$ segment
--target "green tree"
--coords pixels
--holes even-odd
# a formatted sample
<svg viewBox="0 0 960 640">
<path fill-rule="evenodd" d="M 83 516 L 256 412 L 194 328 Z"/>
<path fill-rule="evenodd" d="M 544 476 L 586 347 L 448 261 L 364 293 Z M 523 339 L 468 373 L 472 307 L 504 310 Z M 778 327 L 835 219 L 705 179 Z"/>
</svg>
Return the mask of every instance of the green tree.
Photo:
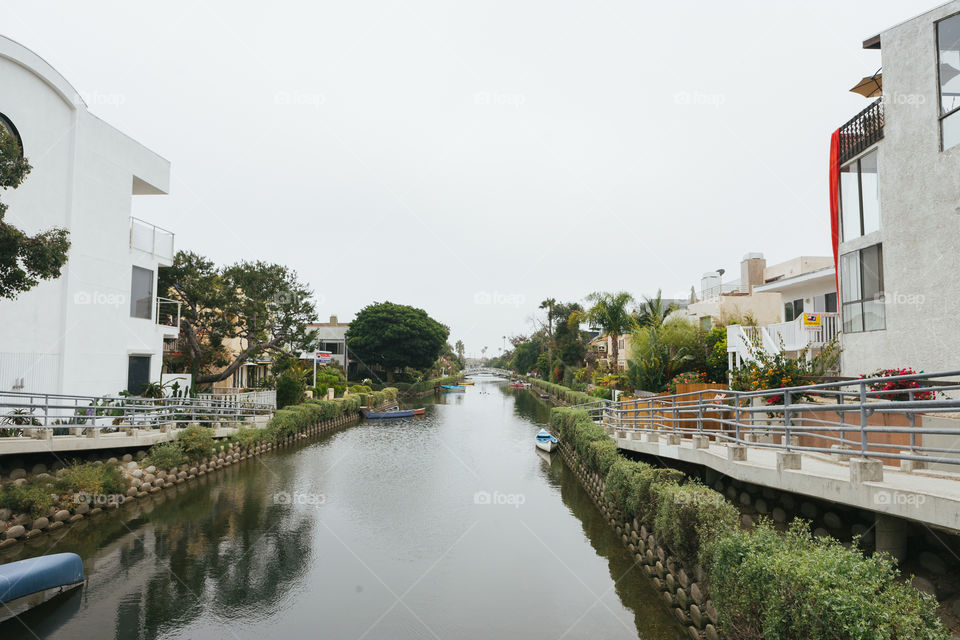
<svg viewBox="0 0 960 640">
<path fill-rule="evenodd" d="M 456 355 L 459 362 L 461 368 L 464 368 L 466 366 L 465 359 L 465 348 L 464 344 L 461 340 L 457 340 L 455 344 Z"/>
<path fill-rule="evenodd" d="M 519 373 L 524 374 L 532 372 L 536 366 L 538 358 L 541 353 L 541 342 L 533 340 L 527 340 L 516 345 L 513 352 L 513 357 L 511 363 L 511 368 Z"/>
<path fill-rule="evenodd" d="M 159 271 L 159 290 L 181 303 L 181 329 L 187 344 L 189 364 L 196 384 L 211 383 L 229 378 L 244 363 L 261 354 L 278 354 L 293 355 L 313 347 L 314 335 L 305 326 L 316 316 L 311 290 L 299 280 L 296 273 L 285 266 L 260 262 L 243 262 L 218 270 L 211 261 L 190 252 L 178 252 L 172 267 Z M 239 339 L 241 347 L 238 353 L 228 354 L 223 347 L 223 341 L 229 338 Z M 218 373 L 210 370 L 217 366 L 226 367 Z"/>
<path fill-rule="evenodd" d="M 42 280 L 58 278 L 65 263 L 70 246 L 69 235 L 65 229 L 55 227 L 30 236 L 4 220 L 9 206 L 0 201 L 0 298 L 14 299 L 20 294 L 34 287 Z M 18 139 L 0 123 L 0 190 L 16 189 L 30 172 L 31 166 L 23 154 Z"/>
<path fill-rule="evenodd" d="M 586 332 L 580 330 L 580 319 L 583 313 L 582 305 L 575 303 L 560 303 L 555 306 L 553 311 L 555 320 L 554 331 L 554 342 L 558 357 L 562 360 L 566 367 L 575 369 L 582 366 L 586 354 L 587 346 Z"/>
<path fill-rule="evenodd" d="M 442 351 L 449 333 L 449 329 L 432 318 L 423 309 L 387 302 L 370 304 L 359 312 L 346 333 L 347 345 L 354 357 L 369 369 L 378 368 L 385 371 L 388 381 L 393 381 L 393 373 L 396 368 L 411 367 L 418 369 L 426 369 L 433 365 Z"/>
<path fill-rule="evenodd" d="M 600 292 L 594 292 L 585 299 L 592 304 L 585 313 L 585 318 L 592 324 L 598 327 L 611 338 L 611 370 L 615 375 L 619 370 L 618 357 L 620 352 L 618 343 L 620 335 L 628 332 L 637 324 L 627 307 L 635 301 L 629 293 L 621 291 L 616 293 Z"/>
<path fill-rule="evenodd" d="M 554 318 L 553 313 L 554 308 L 557 303 L 555 298 L 549 298 L 544 300 L 540 303 L 539 308 L 547 310 L 547 339 L 546 343 L 548 360 L 548 364 L 553 362 L 553 350 L 554 346 L 553 337 L 553 322 Z M 547 368 L 549 370 L 545 378 L 552 382 L 554 381 L 554 377 L 552 369 L 548 365 Z"/>
</svg>

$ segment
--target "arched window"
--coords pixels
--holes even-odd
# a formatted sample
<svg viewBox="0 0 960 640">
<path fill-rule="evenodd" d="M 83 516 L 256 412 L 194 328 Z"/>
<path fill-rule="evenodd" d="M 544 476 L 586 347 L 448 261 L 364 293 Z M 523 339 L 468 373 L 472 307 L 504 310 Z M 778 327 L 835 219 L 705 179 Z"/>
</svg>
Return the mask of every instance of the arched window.
<svg viewBox="0 0 960 640">
<path fill-rule="evenodd" d="M 22 156 L 24 151 L 23 146 L 22 139 L 16 127 L 10 119 L 2 113 L 0 113 L 0 127 L 15 138 L 19 147 Z"/>
</svg>

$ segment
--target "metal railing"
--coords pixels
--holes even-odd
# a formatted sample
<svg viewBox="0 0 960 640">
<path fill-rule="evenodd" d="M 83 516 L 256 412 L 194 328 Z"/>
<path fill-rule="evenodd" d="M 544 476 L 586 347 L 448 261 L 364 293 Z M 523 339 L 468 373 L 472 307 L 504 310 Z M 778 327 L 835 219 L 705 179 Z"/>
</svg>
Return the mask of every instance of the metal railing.
<svg viewBox="0 0 960 640">
<path fill-rule="evenodd" d="M 760 326 L 734 325 L 727 325 L 727 352 L 737 356 L 737 362 L 748 362 L 755 359 L 755 351 L 759 349 L 771 354 L 787 351 L 798 351 L 810 347 L 822 347 L 838 335 L 840 326 L 838 313 L 830 312 L 818 312 L 822 326 L 810 328 L 803 325 L 804 315 L 800 316 L 793 321 Z"/>
<path fill-rule="evenodd" d="M 852 159 L 883 138 L 884 116 L 883 99 L 879 98 L 839 128 L 839 156 L 838 160 L 841 165 Z"/>
<path fill-rule="evenodd" d="M 577 405 L 606 427 L 623 433 L 644 433 L 685 437 L 706 436 L 713 442 L 781 450 L 874 458 L 887 462 L 906 461 L 960 465 L 960 415 L 952 428 L 934 425 L 939 414 L 960 413 L 960 370 L 939 373 L 870 378 L 756 391 L 709 390 L 620 401 L 599 401 Z"/>
<path fill-rule="evenodd" d="M 1 391 L 0 396 L 0 429 L 29 430 L 43 428 L 78 428 L 82 429 L 133 428 L 146 429 L 193 424 L 211 425 L 240 423 L 271 415 L 275 407 L 275 397 L 272 404 L 268 398 L 259 394 L 232 394 L 228 396 L 213 395 L 182 398 L 154 398 L 111 396 L 88 396 Z"/>
<path fill-rule="evenodd" d="M 173 261 L 174 253 L 174 233 L 167 230 L 137 218 L 130 216 L 130 247 L 143 251 L 160 258 Z"/>
</svg>

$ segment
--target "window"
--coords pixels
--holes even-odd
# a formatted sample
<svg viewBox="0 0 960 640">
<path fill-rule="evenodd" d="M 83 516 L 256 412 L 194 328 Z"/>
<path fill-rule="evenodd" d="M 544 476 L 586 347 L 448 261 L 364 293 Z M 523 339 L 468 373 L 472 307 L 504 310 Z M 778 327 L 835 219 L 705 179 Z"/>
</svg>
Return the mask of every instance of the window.
<svg viewBox="0 0 960 640">
<path fill-rule="evenodd" d="M 941 145 L 943 151 L 960 144 L 960 13 L 937 23 L 938 69 L 940 103 Z"/>
<path fill-rule="evenodd" d="M 320 350 L 329 352 L 332 354 L 337 355 L 342 354 L 343 348 L 343 342 L 322 342 L 320 346 Z"/>
<path fill-rule="evenodd" d="M 140 396 L 149 381 L 151 356 L 130 355 L 128 359 L 128 376 L 127 391 L 133 395 Z"/>
<path fill-rule="evenodd" d="M 23 145 L 21 137 L 17 129 L 11 120 L 1 113 L 0 114 L 0 129 L 13 136 L 16 140 L 20 150 L 20 156 L 23 156 Z"/>
<path fill-rule="evenodd" d="M 153 271 L 139 267 L 133 265 L 132 274 L 130 304 L 130 313 L 131 317 L 148 319 L 152 319 L 153 289 Z"/>
<path fill-rule="evenodd" d="M 843 240 L 848 241 L 880 229 L 880 210 L 878 168 L 878 151 L 874 150 L 840 169 L 840 201 L 842 221 Z"/>
<path fill-rule="evenodd" d="M 784 322 L 791 322 L 802 315 L 804 308 L 803 299 L 796 299 L 785 303 L 784 308 Z"/>
<path fill-rule="evenodd" d="M 849 333 L 885 329 L 882 247 L 878 244 L 841 256 L 841 288 L 843 331 Z"/>
<path fill-rule="evenodd" d="M 834 291 L 823 295 L 814 296 L 814 312 L 820 312 L 835 313 L 837 310 L 837 295 Z"/>
</svg>

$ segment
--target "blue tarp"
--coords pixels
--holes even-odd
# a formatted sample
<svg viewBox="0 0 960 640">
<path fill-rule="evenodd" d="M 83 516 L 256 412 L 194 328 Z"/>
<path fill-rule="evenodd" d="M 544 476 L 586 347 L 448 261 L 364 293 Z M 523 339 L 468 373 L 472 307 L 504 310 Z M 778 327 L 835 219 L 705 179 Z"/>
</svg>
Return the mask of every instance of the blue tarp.
<svg viewBox="0 0 960 640">
<path fill-rule="evenodd" d="M 78 583 L 84 581 L 84 572 L 81 557 L 73 553 L 60 553 L 22 560 L 0 565 L 0 603 L 7 603 L 21 597 L 56 587 Z"/>
</svg>

